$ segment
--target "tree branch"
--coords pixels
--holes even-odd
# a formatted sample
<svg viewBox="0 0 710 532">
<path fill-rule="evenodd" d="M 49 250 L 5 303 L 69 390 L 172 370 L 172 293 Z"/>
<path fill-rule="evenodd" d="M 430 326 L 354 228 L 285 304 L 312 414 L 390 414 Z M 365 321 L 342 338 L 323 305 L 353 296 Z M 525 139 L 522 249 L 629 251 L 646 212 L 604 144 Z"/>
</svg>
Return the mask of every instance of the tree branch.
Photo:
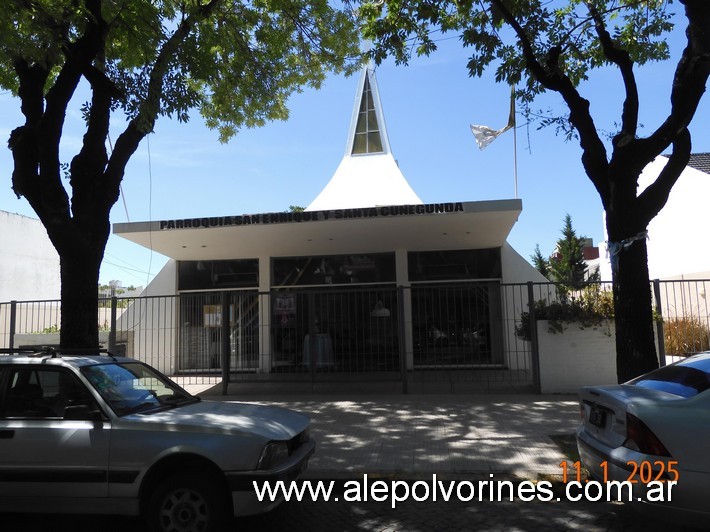
<svg viewBox="0 0 710 532">
<path fill-rule="evenodd" d="M 56 147 L 58 162 L 58 147 L 62 132 L 67 107 L 78 85 L 83 73 L 89 68 L 103 46 L 105 22 L 101 19 L 101 0 L 86 0 L 86 4 L 91 14 L 87 19 L 84 34 L 73 43 L 69 44 L 65 50 L 65 62 L 53 86 L 48 90 L 46 98 L 46 107 L 43 125 L 47 133 L 47 141 L 52 147 Z"/>
<path fill-rule="evenodd" d="M 171 64 L 178 52 L 184 41 L 197 24 L 206 19 L 222 4 L 224 0 L 213 0 L 202 5 L 193 13 L 183 18 L 175 31 L 160 49 L 150 74 L 147 92 L 136 117 L 132 119 L 124 131 L 117 139 L 106 170 L 106 178 L 103 183 L 103 198 L 113 204 L 118 197 L 119 187 L 128 161 L 137 148 L 140 142 L 148 133 L 152 132 L 155 122 L 160 111 L 160 103 L 163 93 L 163 82 Z"/>
<path fill-rule="evenodd" d="M 589 101 L 583 98 L 576 89 L 570 79 L 559 68 L 560 47 L 550 46 L 545 66 L 538 60 L 531 42 L 524 29 L 502 0 L 491 0 L 491 4 L 500 11 L 504 20 L 513 28 L 520 42 L 527 67 L 535 79 L 546 88 L 559 93 L 564 99 L 570 110 L 569 119 L 579 134 L 581 147 L 583 151 L 582 162 L 586 172 L 599 194 L 603 204 L 607 206 L 610 196 L 610 188 L 606 176 L 608 165 L 606 150 L 599 136 L 589 110 Z"/>
<path fill-rule="evenodd" d="M 86 228 L 96 228 L 106 219 L 111 205 L 105 205 L 97 196 L 101 181 L 99 177 L 103 175 L 108 161 L 106 146 L 109 129 L 112 103 L 114 99 L 123 98 L 122 94 L 111 80 L 98 67 L 93 65 L 94 61 L 103 65 L 106 38 L 108 33 L 108 26 L 98 10 L 94 15 L 98 37 L 91 62 L 83 64 L 82 74 L 91 85 L 92 99 L 88 115 L 87 127 L 80 152 L 73 159 L 71 165 L 72 206 L 75 218 L 81 218 Z"/>
<path fill-rule="evenodd" d="M 108 158 L 106 147 L 106 141 L 109 130 L 111 108 L 113 92 L 104 84 L 98 84 L 92 83 L 92 98 L 87 127 L 81 150 L 73 159 L 71 165 L 71 184 L 73 192 L 73 208 L 75 216 L 86 216 L 89 212 L 106 211 L 102 209 L 95 209 L 101 205 L 97 202 L 94 194 L 98 185 L 97 178 L 104 173 Z"/>
<path fill-rule="evenodd" d="M 686 31 L 688 42 L 676 69 L 671 95 L 671 111 L 668 117 L 650 137 L 638 141 L 641 154 L 648 154 L 645 163 L 646 165 L 657 155 L 663 152 L 687 128 L 695 114 L 699 103 L 706 89 L 706 84 L 710 71 L 710 3 L 705 0 L 680 0 L 685 6 L 685 13 L 688 20 L 688 27 Z"/>
<path fill-rule="evenodd" d="M 25 117 L 25 124 L 13 130 L 8 141 L 8 146 L 13 155 L 14 165 L 12 176 L 12 188 L 18 198 L 22 196 L 30 196 L 35 197 L 39 160 L 36 148 L 37 144 L 37 137 L 44 108 L 43 88 L 49 74 L 47 69 L 39 65 L 30 65 L 24 60 L 16 60 L 14 66 L 19 82 L 18 95 L 20 99 L 22 113 Z"/>
<path fill-rule="evenodd" d="M 49 68 L 38 64 L 30 65 L 23 59 L 18 59 L 14 65 L 19 81 L 19 92 L 22 113 L 25 117 L 25 124 L 12 131 L 8 144 L 12 153 L 14 165 L 12 176 L 13 190 L 18 197 L 24 196 L 40 218 L 50 234 L 61 219 L 67 217 L 69 212 L 69 199 L 59 180 L 57 163 L 57 178 L 45 180 L 40 178 L 42 171 L 42 151 L 45 141 L 44 118 L 45 113 L 44 100 L 44 88 L 50 72 Z"/>
<path fill-rule="evenodd" d="M 67 192 L 62 183 L 59 154 L 59 148 L 67 107 L 79 83 L 82 74 L 91 64 L 102 46 L 100 23 L 100 0 L 85 0 L 91 15 L 88 19 L 84 34 L 73 43 L 66 46 L 64 52 L 65 60 L 54 83 L 44 97 L 45 107 L 36 131 L 34 148 L 37 152 L 37 163 L 40 173 L 31 178 L 34 182 L 31 188 L 25 188 L 23 193 L 42 220 L 52 238 L 55 227 L 66 227 L 71 218 L 70 204 Z M 56 241 L 54 246 L 59 248 Z M 48 71 L 53 67 L 46 67 Z"/>
<path fill-rule="evenodd" d="M 674 140 L 672 153 L 667 163 L 655 181 L 642 192 L 638 198 L 639 211 L 646 225 L 657 215 L 667 202 L 671 190 L 686 167 L 690 159 L 692 147 L 690 132 L 685 128 Z"/>
<path fill-rule="evenodd" d="M 625 97 L 622 114 L 622 129 L 614 139 L 613 144 L 622 146 L 635 139 L 637 133 L 639 105 L 638 90 L 633 70 L 633 63 L 627 51 L 617 47 L 606 28 L 603 18 L 592 4 L 588 4 L 590 14 L 595 24 L 595 30 L 599 38 L 603 53 L 608 60 L 617 65 L 621 73 L 625 89 Z"/>
</svg>

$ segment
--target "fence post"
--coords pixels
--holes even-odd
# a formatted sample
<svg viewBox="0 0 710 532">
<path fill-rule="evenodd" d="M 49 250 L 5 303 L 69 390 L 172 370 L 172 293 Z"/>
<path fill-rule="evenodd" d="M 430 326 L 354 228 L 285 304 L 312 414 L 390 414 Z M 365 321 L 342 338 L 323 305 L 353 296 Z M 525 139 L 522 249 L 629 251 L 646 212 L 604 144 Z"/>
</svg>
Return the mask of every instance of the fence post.
<svg viewBox="0 0 710 532">
<path fill-rule="evenodd" d="M 116 295 L 111 297 L 110 327 L 108 343 L 108 351 L 112 354 L 116 355 L 116 338 L 117 330 L 116 332 L 117 322 L 117 299 Z"/>
<path fill-rule="evenodd" d="M 537 393 L 541 393 L 541 389 L 539 365 L 539 349 L 535 310 L 535 302 L 533 284 L 532 280 L 527 282 L 528 294 L 528 307 L 530 331 L 531 343 L 531 357 L 533 376 L 533 384 Z"/>
<path fill-rule="evenodd" d="M 230 350 L 231 345 L 229 333 L 230 331 L 230 298 L 228 292 L 221 292 L 221 360 L 222 380 L 222 395 L 227 395 L 230 378 Z"/>
<path fill-rule="evenodd" d="M 656 330 L 658 349 L 659 365 L 662 367 L 666 365 L 666 361 L 664 339 L 664 332 L 663 317 L 660 293 L 660 282 L 658 278 L 653 281 L 653 288 L 656 305 L 655 309 L 657 316 L 655 317 L 656 325 Z"/>
<path fill-rule="evenodd" d="M 409 394 L 406 362 L 406 340 L 405 336 L 404 309 L 404 287 L 398 285 L 397 292 L 398 342 L 398 346 L 402 384 L 402 394 Z"/>
<path fill-rule="evenodd" d="M 316 349 L 317 351 L 317 335 L 319 331 L 315 306 L 315 294 L 311 291 L 308 295 L 308 331 L 308 359 L 311 381 L 311 391 L 314 391 L 315 382 L 316 374 L 315 376 L 316 364 L 318 359 Z M 305 359 L 305 353 L 304 356 L 304 363 Z"/>
<path fill-rule="evenodd" d="M 10 304 L 10 322 L 9 329 L 10 327 L 9 336 L 9 342 L 8 346 L 10 349 L 14 349 L 14 341 L 16 325 L 17 309 L 17 300 L 12 300 Z"/>
</svg>

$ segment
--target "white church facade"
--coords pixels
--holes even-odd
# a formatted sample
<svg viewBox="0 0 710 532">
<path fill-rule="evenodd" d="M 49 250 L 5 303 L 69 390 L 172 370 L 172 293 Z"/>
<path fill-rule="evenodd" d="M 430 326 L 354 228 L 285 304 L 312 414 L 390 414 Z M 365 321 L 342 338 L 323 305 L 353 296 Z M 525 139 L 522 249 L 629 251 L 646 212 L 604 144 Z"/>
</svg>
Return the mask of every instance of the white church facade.
<svg viewBox="0 0 710 532">
<path fill-rule="evenodd" d="M 366 68 L 360 76 L 344 157 L 329 182 L 304 211 L 230 214 L 204 218 L 183 218 L 114 224 L 113 233 L 171 258 L 147 290 L 151 295 L 180 295 L 179 307 L 171 310 L 178 332 L 171 337 L 176 355 L 171 371 L 208 369 L 216 365 L 215 356 L 195 359 L 195 352 L 229 346 L 232 369 L 265 373 L 316 367 L 324 371 L 388 371 L 428 366 L 530 368 L 530 364 L 513 360 L 514 326 L 501 318 L 504 307 L 511 305 L 499 288 L 504 284 L 546 280 L 505 241 L 522 211 L 522 200 L 468 201 L 453 197 L 449 202 L 431 203 L 419 197 L 402 174 L 391 152 L 377 81 L 372 69 Z M 227 328 L 217 300 L 232 293 Z M 504 310 L 518 316 L 524 307 Z"/>
</svg>

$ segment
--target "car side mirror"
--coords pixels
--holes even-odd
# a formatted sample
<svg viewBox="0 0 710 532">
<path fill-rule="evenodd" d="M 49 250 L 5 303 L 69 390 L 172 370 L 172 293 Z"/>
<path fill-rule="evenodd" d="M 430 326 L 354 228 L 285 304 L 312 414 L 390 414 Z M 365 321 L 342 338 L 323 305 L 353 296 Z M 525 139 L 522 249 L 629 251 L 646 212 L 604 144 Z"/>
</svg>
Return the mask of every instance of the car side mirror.
<svg viewBox="0 0 710 532">
<path fill-rule="evenodd" d="M 103 415 L 100 410 L 93 406 L 85 404 L 75 405 L 67 406 L 64 413 L 64 420 L 77 420 L 98 422 L 103 420 Z"/>
</svg>

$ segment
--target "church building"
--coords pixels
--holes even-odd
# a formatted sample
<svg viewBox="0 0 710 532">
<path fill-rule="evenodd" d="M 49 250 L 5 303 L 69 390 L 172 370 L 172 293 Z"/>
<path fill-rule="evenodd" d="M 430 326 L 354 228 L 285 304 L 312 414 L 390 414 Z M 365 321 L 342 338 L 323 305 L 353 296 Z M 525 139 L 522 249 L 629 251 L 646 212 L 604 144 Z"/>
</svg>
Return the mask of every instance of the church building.
<svg viewBox="0 0 710 532">
<path fill-rule="evenodd" d="M 495 367 L 513 369 L 521 363 L 511 354 L 515 328 L 502 317 L 511 310 L 500 285 L 545 280 L 505 241 L 523 209 L 521 199 L 474 201 L 453 197 L 447 202 L 431 203 L 417 195 L 402 174 L 391 151 L 377 81 L 372 68 L 364 68 L 360 77 L 343 159 L 328 183 L 303 212 L 227 213 L 204 218 L 183 218 L 114 224 L 114 233 L 171 258 L 147 291 L 151 294 L 179 296 L 177 307 L 171 311 L 176 333 L 171 336 L 175 357 L 168 371 L 208 370 L 220 364 L 214 352 L 227 343 L 219 300 L 230 293 L 229 318 L 230 368 L 235 371 L 268 374 L 316 370 L 324 372 L 389 372 L 431 367 Z"/>
</svg>

